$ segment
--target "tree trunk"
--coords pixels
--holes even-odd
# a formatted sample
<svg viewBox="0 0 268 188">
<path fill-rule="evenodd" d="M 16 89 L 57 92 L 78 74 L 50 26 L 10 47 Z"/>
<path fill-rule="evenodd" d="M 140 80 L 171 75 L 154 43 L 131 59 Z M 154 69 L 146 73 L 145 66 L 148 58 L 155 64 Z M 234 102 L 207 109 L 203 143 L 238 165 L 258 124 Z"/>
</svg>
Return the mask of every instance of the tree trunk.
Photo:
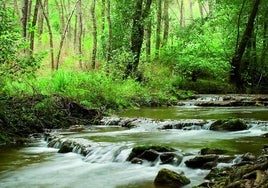
<svg viewBox="0 0 268 188">
<path fill-rule="evenodd" d="M 38 36 L 39 38 L 42 34 L 43 32 L 43 28 L 44 22 L 43 24 L 44 20 L 44 16 L 42 11 L 39 11 L 38 18 L 38 29 L 37 30 Z M 45 9 L 47 8 L 45 7 L 44 7 Z M 40 6 L 40 1 L 39 4 Z"/>
<path fill-rule="evenodd" d="M 149 21 L 148 21 L 145 29 L 146 45 L 146 59 L 149 63 L 151 56 L 151 43 L 152 27 L 152 21 L 150 18 Z"/>
<path fill-rule="evenodd" d="M 71 45 L 70 44 L 69 40 L 70 41 L 72 41 L 72 25 L 70 24 L 68 24 L 67 31 L 66 35 L 67 35 L 68 40 L 66 42 L 67 46 Z M 67 3 L 67 10 L 69 10 L 65 12 L 71 12 L 72 11 L 71 8 L 71 0 L 68 0 Z M 66 13 L 66 15 L 68 21 L 68 16 Z"/>
<path fill-rule="evenodd" d="M 191 24 L 192 23 L 194 19 L 193 12 L 193 0 L 189 0 L 189 8 L 190 20 Z"/>
<path fill-rule="evenodd" d="M 27 16 L 28 14 L 27 19 L 27 23 L 30 23 L 31 16 L 32 8 L 32 0 L 28 0 L 28 11 Z"/>
<path fill-rule="evenodd" d="M 93 70 L 94 69 L 96 68 L 96 63 L 97 47 L 97 26 L 96 19 L 95 10 L 96 0 L 92 0 L 91 9 L 91 13 L 93 25 L 93 33 L 92 31 L 93 37 L 93 43 L 92 56 L 92 60 L 91 64 Z"/>
<path fill-rule="evenodd" d="M 112 27 L 111 12 L 111 7 L 110 0 L 107 0 L 107 14 L 108 30 L 108 36 L 107 51 L 107 62 L 111 62 L 110 61 L 112 57 L 112 41 L 113 40 L 112 36 L 113 38 L 112 33 Z"/>
<path fill-rule="evenodd" d="M 39 0 L 41 9 L 42 9 L 43 14 L 46 21 L 47 27 L 48 27 L 50 46 L 51 63 L 51 69 L 53 70 L 55 69 L 54 58 L 54 51 L 53 36 L 52 29 L 50 24 L 49 13 L 48 0 L 45 0 L 44 5 L 43 5 L 41 0 Z M 45 4 L 46 6 L 46 11 L 45 8 Z"/>
<path fill-rule="evenodd" d="M 37 21 L 38 12 L 40 3 L 39 4 L 39 0 L 36 0 L 36 4 L 35 5 L 33 18 L 31 27 L 32 27 L 30 34 L 30 56 L 33 56 L 34 48 L 35 31 L 35 29 Z"/>
<path fill-rule="evenodd" d="M 167 44 L 169 32 L 169 2 L 170 1 L 166 0 L 164 2 L 164 7 L 163 16 L 164 24 L 163 39 L 162 46 L 165 46 Z"/>
<path fill-rule="evenodd" d="M 157 3 L 157 17 L 156 32 L 156 37 L 155 48 L 156 48 L 155 55 L 157 59 L 159 57 L 159 53 L 161 40 L 161 30 L 162 14 L 162 0 L 158 0 Z"/>
<path fill-rule="evenodd" d="M 83 30 L 82 13 L 82 1 L 80 0 L 78 4 L 77 12 L 78 16 L 77 20 L 78 24 L 76 25 L 78 25 L 77 32 L 77 46 L 79 57 L 79 65 L 81 69 L 83 68 L 82 59 L 83 54 L 82 51 L 82 38 Z"/>
<path fill-rule="evenodd" d="M 131 51 L 134 57 L 134 60 L 128 63 L 126 69 L 125 74 L 125 78 L 131 76 L 135 78 L 136 78 L 137 69 L 139 62 L 143 40 L 144 34 L 144 20 L 149 16 L 152 0 L 147 0 L 145 4 L 145 6 L 143 9 L 143 0 L 137 0 L 136 2 L 135 11 L 133 17 L 133 21 L 131 35 Z"/>
<path fill-rule="evenodd" d="M 261 0 L 255 0 L 253 6 L 252 10 L 250 14 L 246 28 L 244 32 L 241 40 L 238 47 L 235 52 L 234 56 L 232 59 L 231 64 L 230 81 L 231 83 L 235 84 L 238 89 L 242 89 L 243 87 L 243 81 L 241 75 L 241 70 L 242 58 L 246 48 L 246 46 L 250 39 L 254 27 L 254 23 L 258 10 Z"/>
<path fill-rule="evenodd" d="M 185 11 L 184 4 L 184 0 L 181 0 L 180 7 L 180 25 L 183 29 L 185 26 Z"/>
<path fill-rule="evenodd" d="M 204 15 L 203 6 L 202 2 L 200 2 L 198 3 L 199 7 L 200 15 L 202 26 L 204 23 Z"/>
<path fill-rule="evenodd" d="M 23 0 L 22 3 L 22 17 L 21 21 L 22 29 L 22 35 L 26 40 L 27 36 L 27 28 L 28 14 L 29 0 Z"/>
<path fill-rule="evenodd" d="M 79 9 L 79 5 L 78 5 L 75 16 L 74 32 L 73 35 L 74 33 L 73 47 L 75 52 L 77 49 L 77 44 L 78 36 L 77 34 L 78 30 L 77 32 L 78 28 L 78 23 Z"/>
<path fill-rule="evenodd" d="M 102 0 L 101 3 L 102 1 L 101 14 L 101 46 L 102 46 L 101 48 L 102 56 L 105 57 L 107 52 L 106 46 L 107 42 L 105 40 L 105 28 L 106 12 L 106 0 Z"/>
<path fill-rule="evenodd" d="M 60 33 L 62 34 L 64 32 L 65 26 L 65 14 L 63 6 L 64 8 L 64 2 L 61 0 L 60 1 L 60 2 L 57 0 L 55 0 L 55 3 L 58 10 L 60 23 L 61 24 L 61 28 Z"/>
<path fill-rule="evenodd" d="M 17 17 L 18 15 L 19 24 L 21 20 L 22 19 L 21 15 L 21 11 L 19 10 L 18 1 L 16 0 L 14 0 L 14 9 L 16 13 Z"/>
</svg>

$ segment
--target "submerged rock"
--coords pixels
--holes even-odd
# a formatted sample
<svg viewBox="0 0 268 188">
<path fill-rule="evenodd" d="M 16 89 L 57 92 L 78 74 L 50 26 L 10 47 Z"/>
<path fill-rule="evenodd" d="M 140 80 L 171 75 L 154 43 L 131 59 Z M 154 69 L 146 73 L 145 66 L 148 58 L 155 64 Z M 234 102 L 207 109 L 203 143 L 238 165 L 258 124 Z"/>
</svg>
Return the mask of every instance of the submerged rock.
<svg viewBox="0 0 268 188">
<path fill-rule="evenodd" d="M 186 185 L 190 183 L 190 181 L 187 177 L 183 175 L 165 168 L 162 168 L 158 173 L 154 181 L 154 184 L 157 186 L 166 186 L 174 188 L 180 188 L 182 186 Z"/>
<path fill-rule="evenodd" d="M 183 156 L 181 156 L 175 153 L 169 152 L 164 153 L 160 154 L 160 159 L 163 165 L 164 164 L 171 164 L 178 165 L 182 162 Z"/>
<path fill-rule="evenodd" d="M 227 153 L 227 151 L 225 150 L 214 148 L 202 148 L 200 152 L 201 155 L 216 154 L 218 155 Z"/>
<path fill-rule="evenodd" d="M 217 161 L 219 157 L 220 156 L 214 155 L 200 155 L 186 161 L 185 162 L 186 166 L 190 168 L 196 168 L 207 169 L 211 169 L 211 168 L 216 166 L 217 165 Z"/>
<path fill-rule="evenodd" d="M 72 152 L 80 154 L 84 156 L 85 156 L 88 154 L 93 143 L 92 143 L 85 139 L 79 138 L 64 138 L 60 136 L 58 137 L 56 137 L 53 139 L 48 143 L 48 147 L 50 147 L 59 148 L 58 153 L 65 153 Z"/>
<path fill-rule="evenodd" d="M 127 161 L 131 161 L 135 158 L 142 159 L 153 162 L 154 161 L 159 157 L 161 153 L 169 152 L 173 152 L 177 150 L 167 146 L 157 145 L 143 145 L 141 146 L 137 146 L 133 148 L 127 159 Z"/>
<path fill-rule="evenodd" d="M 227 120 L 218 120 L 211 124 L 210 129 L 210 130 L 217 131 L 237 131 L 246 130 L 248 128 L 246 122 L 240 119 L 229 119 Z"/>
<path fill-rule="evenodd" d="M 191 119 L 187 120 L 170 120 L 161 122 L 161 128 L 164 129 L 186 129 L 191 127 L 192 126 L 197 126 L 201 128 L 203 126 L 207 123 L 205 120 L 195 119 Z"/>
</svg>

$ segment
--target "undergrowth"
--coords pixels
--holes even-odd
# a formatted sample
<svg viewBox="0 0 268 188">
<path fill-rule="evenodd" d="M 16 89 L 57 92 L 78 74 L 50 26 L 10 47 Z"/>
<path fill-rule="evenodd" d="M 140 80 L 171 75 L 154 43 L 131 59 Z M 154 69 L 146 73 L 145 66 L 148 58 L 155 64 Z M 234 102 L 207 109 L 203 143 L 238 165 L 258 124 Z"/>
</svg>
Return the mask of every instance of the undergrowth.
<svg viewBox="0 0 268 188">
<path fill-rule="evenodd" d="M 22 97 L 26 95 L 57 95 L 71 98 L 78 102 L 91 108 L 97 108 L 106 111 L 122 110 L 123 109 L 136 106 L 149 105 L 160 105 L 165 103 L 174 99 L 170 86 L 163 86 L 162 80 L 158 78 L 161 82 L 154 80 L 149 81 L 146 83 L 142 82 L 138 82 L 131 78 L 123 80 L 111 77 L 104 72 L 99 71 L 83 72 L 78 72 L 70 70 L 60 70 L 58 71 L 46 76 L 26 77 L 21 77 L 17 80 L 11 79 L 5 79 L 5 82 L 1 92 L 10 97 L 18 95 Z M 168 82 L 167 78 L 165 81 Z"/>
</svg>

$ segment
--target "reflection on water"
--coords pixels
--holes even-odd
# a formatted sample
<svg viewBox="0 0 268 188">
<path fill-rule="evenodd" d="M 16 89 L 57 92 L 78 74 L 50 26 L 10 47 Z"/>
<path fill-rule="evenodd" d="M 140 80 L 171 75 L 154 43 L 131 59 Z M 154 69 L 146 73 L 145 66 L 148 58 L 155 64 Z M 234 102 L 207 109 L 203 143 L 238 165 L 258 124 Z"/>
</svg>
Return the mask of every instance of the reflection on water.
<svg viewBox="0 0 268 188">
<path fill-rule="evenodd" d="M 156 119 L 202 119 L 206 120 L 211 119 L 215 119 L 238 118 L 252 119 L 263 120 L 268 120 L 268 109 L 265 107 L 207 107 L 187 106 L 177 106 L 173 107 L 166 107 L 148 108 L 134 109 L 128 110 L 118 115 L 124 117 L 146 117 Z"/>
</svg>

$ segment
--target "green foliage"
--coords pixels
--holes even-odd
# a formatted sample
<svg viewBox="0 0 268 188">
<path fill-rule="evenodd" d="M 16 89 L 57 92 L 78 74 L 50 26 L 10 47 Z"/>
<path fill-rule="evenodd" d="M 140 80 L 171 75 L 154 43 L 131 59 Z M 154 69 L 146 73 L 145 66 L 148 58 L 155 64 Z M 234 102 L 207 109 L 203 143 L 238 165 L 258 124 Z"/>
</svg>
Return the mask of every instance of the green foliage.
<svg viewBox="0 0 268 188">
<path fill-rule="evenodd" d="M 106 76 L 106 74 L 101 72 L 86 72 L 88 73 L 61 70 L 54 73 L 51 78 L 40 78 L 37 84 L 34 86 L 36 90 L 44 94 L 56 94 L 69 97 L 75 99 L 81 103 L 89 106 L 90 107 L 107 109 L 121 109 L 133 105 L 135 101 L 139 101 L 139 98 L 143 96 L 143 91 L 142 87 L 138 83 L 131 79 L 123 81 L 119 79 L 115 80 L 110 77 Z"/>
<path fill-rule="evenodd" d="M 27 54 L 23 53 L 23 51 L 27 45 L 24 41 L 19 32 L 19 27 L 15 24 L 16 22 L 14 17 L 12 13 L 12 9 L 8 8 L 4 8 L 0 5 L 0 78 L 4 76 L 10 77 L 11 76 L 17 76 L 20 74 L 30 73 L 34 73 L 38 69 L 40 65 L 40 61 L 44 55 L 38 55 L 30 56 Z"/>
<path fill-rule="evenodd" d="M 124 48 L 119 48 L 113 51 L 113 52 L 111 61 L 106 63 L 104 66 L 104 70 L 108 72 L 111 77 L 115 79 L 121 79 L 123 78 L 125 74 L 126 66 L 129 62 L 133 62 L 134 58 L 134 56 L 131 52 Z"/>
<path fill-rule="evenodd" d="M 219 80 L 206 80 L 200 79 L 196 81 L 195 82 L 184 79 L 182 79 L 173 85 L 179 88 L 183 88 L 185 90 L 196 91 L 194 92 L 206 94 L 209 93 L 233 93 L 235 92 L 235 88 L 227 82 L 223 82 Z"/>
</svg>

